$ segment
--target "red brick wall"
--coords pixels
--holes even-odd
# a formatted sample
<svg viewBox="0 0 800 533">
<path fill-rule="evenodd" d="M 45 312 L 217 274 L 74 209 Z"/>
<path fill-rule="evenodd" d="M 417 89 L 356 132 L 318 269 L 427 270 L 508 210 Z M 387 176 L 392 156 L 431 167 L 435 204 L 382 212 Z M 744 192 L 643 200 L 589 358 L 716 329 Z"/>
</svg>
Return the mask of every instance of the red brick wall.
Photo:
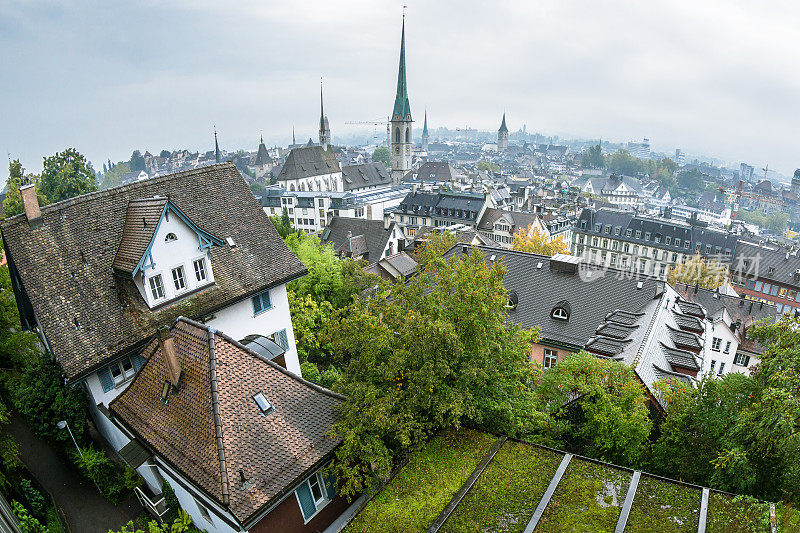
<svg viewBox="0 0 800 533">
<path fill-rule="evenodd" d="M 344 498 L 337 496 L 305 525 L 301 510 L 295 495 L 292 493 L 270 513 L 250 529 L 250 533 L 311 533 L 322 531 L 326 528 L 350 506 Z"/>
</svg>

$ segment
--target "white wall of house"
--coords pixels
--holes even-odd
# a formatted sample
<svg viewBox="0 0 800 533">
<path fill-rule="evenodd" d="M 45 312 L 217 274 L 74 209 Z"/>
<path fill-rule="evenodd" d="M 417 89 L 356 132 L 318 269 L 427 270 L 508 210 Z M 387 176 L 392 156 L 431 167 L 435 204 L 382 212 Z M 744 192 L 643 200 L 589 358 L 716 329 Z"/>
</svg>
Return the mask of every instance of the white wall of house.
<svg viewBox="0 0 800 533">
<path fill-rule="evenodd" d="M 297 375 L 301 374 L 291 319 L 286 288 L 285 284 L 270 289 L 271 308 L 255 315 L 250 297 L 216 312 L 212 318 L 205 321 L 207 325 L 224 333 L 238 341 L 249 335 L 254 334 L 269 336 L 283 329 L 286 330 L 289 347 L 285 355 L 287 369 Z"/>
<path fill-rule="evenodd" d="M 343 180 L 341 171 L 324 174 L 298 179 L 286 180 L 281 180 L 278 182 L 280 186 L 290 191 L 343 191 Z"/>
<path fill-rule="evenodd" d="M 209 533 L 237 533 L 242 531 L 238 528 L 233 528 L 220 517 L 224 516 L 230 521 L 235 523 L 234 518 L 219 506 L 201 497 L 196 497 L 184 487 L 191 486 L 180 474 L 169 468 L 161 462 L 157 461 L 159 473 L 170 485 L 176 496 L 182 509 L 190 515 L 194 524 L 201 530 L 205 530 Z M 198 499 L 208 512 L 211 520 L 206 519 L 206 514 L 202 512 L 198 504 Z"/>
<path fill-rule="evenodd" d="M 211 285 L 214 281 L 213 268 L 206 252 L 201 250 L 197 233 L 186 224 L 175 213 L 170 213 L 168 217 L 163 218 L 155 235 L 151 252 L 154 268 L 147 267 L 135 277 L 136 285 L 143 297 L 150 307 L 164 303 L 205 286 Z M 160 275 L 164 293 L 164 298 L 155 299 L 148 279 Z M 183 288 L 178 288 L 173 278 L 173 269 L 183 266 Z M 194 261 L 204 261 L 205 273 L 206 280 L 198 280 L 196 275 Z M 166 237 L 171 234 L 177 238 L 167 242 Z"/>
<path fill-rule="evenodd" d="M 738 347 L 738 341 L 735 335 L 722 319 L 714 322 L 705 321 L 705 330 L 703 352 L 702 375 L 721 376 L 732 372 L 749 373 L 747 369 L 733 363 Z"/>
</svg>

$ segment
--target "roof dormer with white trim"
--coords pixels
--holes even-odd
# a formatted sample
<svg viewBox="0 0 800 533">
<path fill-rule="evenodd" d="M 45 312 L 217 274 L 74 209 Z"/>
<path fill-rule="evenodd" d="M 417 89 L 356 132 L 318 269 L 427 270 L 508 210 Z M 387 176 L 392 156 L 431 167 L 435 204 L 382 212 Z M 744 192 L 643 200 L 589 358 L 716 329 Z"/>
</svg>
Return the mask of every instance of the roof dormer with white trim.
<svg viewBox="0 0 800 533">
<path fill-rule="evenodd" d="M 224 246 L 223 240 L 198 227 L 167 197 L 156 197 L 132 200 L 128 204 L 122 238 L 112 267 L 117 274 L 131 277 L 145 302 L 152 309 L 214 285 L 214 276 L 209 254 L 211 246 Z"/>
</svg>

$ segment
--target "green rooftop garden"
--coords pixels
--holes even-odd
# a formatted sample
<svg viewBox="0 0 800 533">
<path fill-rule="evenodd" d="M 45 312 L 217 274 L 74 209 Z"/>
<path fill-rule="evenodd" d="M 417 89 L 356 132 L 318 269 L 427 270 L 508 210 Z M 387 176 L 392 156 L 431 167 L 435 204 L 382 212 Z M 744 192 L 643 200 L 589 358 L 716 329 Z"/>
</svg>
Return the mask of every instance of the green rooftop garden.
<svg viewBox="0 0 800 533">
<path fill-rule="evenodd" d="M 770 532 L 769 513 L 770 504 L 745 496 L 735 496 L 714 492 L 710 492 L 706 525 L 706 533 L 747 533 Z"/>
<path fill-rule="evenodd" d="M 795 507 L 782 503 L 776 505 L 778 533 L 787 533 L 800 531 L 800 512 Z"/>
<path fill-rule="evenodd" d="M 576 532 L 613 532 L 615 528 L 627 491 L 632 473 L 611 467 L 573 458 L 568 467 L 536 528 L 536 532 L 547 533 Z"/>
<path fill-rule="evenodd" d="M 653 531 L 654 524 L 658 524 L 658 531 L 664 533 L 697 533 L 702 495 L 700 490 L 662 480 L 642 474 L 626 526 L 625 533 L 649 533 Z"/>
<path fill-rule="evenodd" d="M 507 441 L 498 452 L 491 463 L 445 523 L 440 531 L 444 533 L 465 533 L 522 532 L 533 514 L 552 477 L 562 459 L 562 455 L 524 443 Z"/>
<path fill-rule="evenodd" d="M 492 435 L 468 429 L 457 431 L 444 431 L 428 442 L 424 448 L 412 454 L 408 462 L 392 480 L 368 504 L 344 530 L 349 533 L 380 532 L 407 532 L 424 531 L 442 511 L 454 494 L 468 478 L 496 439 Z"/>
</svg>

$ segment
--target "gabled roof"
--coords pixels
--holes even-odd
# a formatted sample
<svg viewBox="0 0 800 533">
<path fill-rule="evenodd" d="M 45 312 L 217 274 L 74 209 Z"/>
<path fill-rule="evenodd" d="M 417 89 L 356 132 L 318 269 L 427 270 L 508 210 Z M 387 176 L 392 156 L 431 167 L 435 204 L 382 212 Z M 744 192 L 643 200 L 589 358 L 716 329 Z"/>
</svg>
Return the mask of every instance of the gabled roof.
<svg viewBox="0 0 800 533">
<path fill-rule="evenodd" d="M 175 353 L 181 369 L 181 378 L 177 390 L 171 388 L 166 403 L 160 398 L 169 373 L 160 342 L 154 339 L 142 352 L 147 361 L 128 388 L 110 404 L 109 411 L 149 449 L 181 472 L 217 502 L 228 509 L 243 524 L 294 486 L 304 474 L 327 457 L 339 443 L 327 434 L 336 418 L 336 409 L 344 400 L 343 396 L 308 382 L 248 349 L 224 334 L 187 319 L 179 318 L 172 328 Z M 264 416 L 252 397 L 260 391 L 275 408 Z"/>
<path fill-rule="evenodd" d="M 377 262 L 382 256 L 391 235 L 393 228 L 391 224 L 389 229 L 384 229 L 384 222 L 380 220 L 369 220 L 346 217 L 333 217 L 323 233 L 322 238 L 322 244 L 332 244 L 335 252 L 356 257 L 366 253 L 366 259 L 371 263 Z"/>
<path fill-rule="evenodd" d="M 279 181 L 294 180 L 340 172 L 341 168 L 333 150 L 325 150 L 320 146 L 313 145 L 292 149 L 279 173 L 277 180 Z"/>
<path fill-rule="evenodd" d="M 272 159 L 269 154 L 267 149 L 263 142 L 263 138 L 259 145 L 257 155 L 254 162 L 254 166 L 268 165 L 273 163 Z"/>
<path fill-rule="evenodd" d="M 478 225 L 478 229 L 483 230 L 491 230 L 497 220 L 503 217 L 509 220 L 512 227 L 512 232 L 523 229 L 527 229 L 530 225 L 535 223 L 539 218 L 537 214 L 533 213 L 509 211 L 495 208 L 487 208 L 483 216 Z"/>
<path fill-rule="evenodd" d="M 382 163 L 376 162 L 353 165 L 341 167 L 345 191 L 367 187 L 387 186 L 391 184 L 391 175 L 387 169 Z"/>
<path fill-rule="evenodd" d="M 112 267 L 118 272 L 135 276 L 142 267 L 146 255 L 151 249 L 157 230 L 162 218 L 170 212 L 179 217 L 207 243 L 219 246 L 223 244 L 223 240 L 202 230 L 180 211 L 174 204 L 164 197 L 156 197 L 145 199 L 131 200 L 128 205 L 122 237 Z"/>
<path fill-rule="evenodd" d="M 0 224 L 8 257 L 25 293 L 15 291 L 23 323 L 29 327 L 38 324 L 70 381 L 75 381 L 125 352 L 145 344 L 158 326 L 171 323 L 178 315 L 203 316 L 266 289 L 299 277 L 308 271 L 285 245 L 247 185 L 231 162 L 181 172 L 83 195 L 41 208 L 41 223 L 36 227 L 30 227 L 24 214 L 5 219 Z M 175 303 L 150 311 L 129 276 L 114 275 L 112 265 L 120 245 L 130 200 L 156 196 L 169 197 L 192 220 L 212 234 L 232 238 L 237 246 L 215 246 L 208 251 L 216 282 L 207 288 Z"/>
</svg>

